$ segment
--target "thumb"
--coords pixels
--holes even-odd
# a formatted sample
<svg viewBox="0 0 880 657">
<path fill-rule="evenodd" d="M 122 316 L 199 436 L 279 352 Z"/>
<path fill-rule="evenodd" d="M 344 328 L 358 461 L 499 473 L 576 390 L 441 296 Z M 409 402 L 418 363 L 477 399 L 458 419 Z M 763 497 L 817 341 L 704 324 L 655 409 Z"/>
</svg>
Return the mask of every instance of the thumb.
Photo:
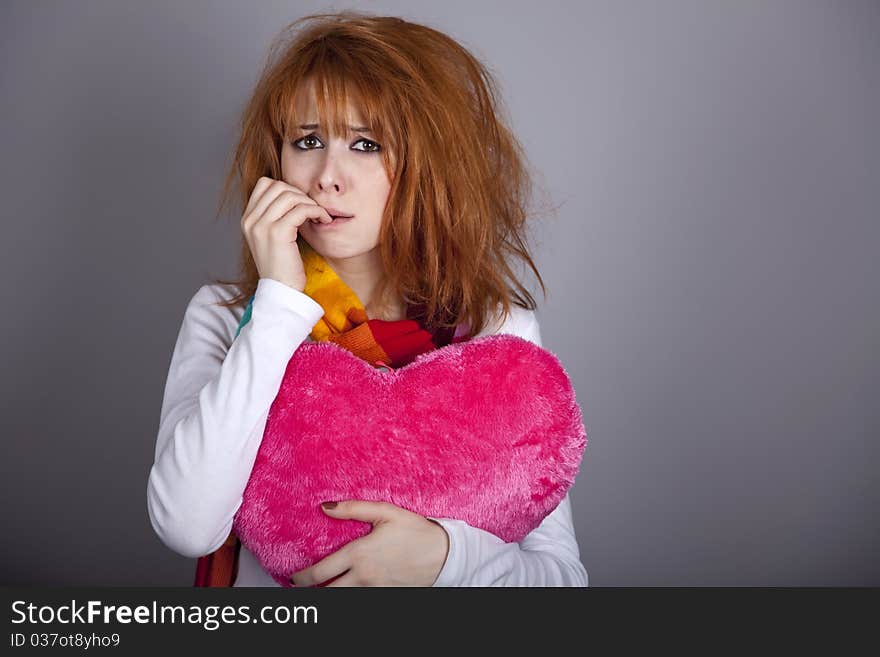
<svg viewBox="0 0 880 657">
<path fill-rule="evenodd" d="M 376 502 L 360 500 L 349 500 L 337 502 L 324 502 L 320 505 L 326 514 L 335 518 L 360 520 L 374 524 L 389 520 L 394 509 L 393 505 L 383 502 Z"/>
</svg>

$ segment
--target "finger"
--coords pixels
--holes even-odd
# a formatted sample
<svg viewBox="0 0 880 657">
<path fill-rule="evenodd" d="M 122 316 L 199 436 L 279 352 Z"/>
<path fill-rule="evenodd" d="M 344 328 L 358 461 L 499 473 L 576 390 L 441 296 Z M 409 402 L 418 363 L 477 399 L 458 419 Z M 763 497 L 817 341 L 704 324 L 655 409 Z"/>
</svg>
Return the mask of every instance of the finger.
<svg viewBox="0 0 880 657">
<path fill-rule="evenodd" d="M 278 239 L 307 222 L 324 223 L 328 223 L 332 222 L 332 218 L 322 207 L 315 205 L 298 205 L 287 212 L 281 217 L 273 222 L 266 224 L 270 232 Z"/>
<path fill-rule="evenodd" d="M 290 212 L 302 208 L 312 208 L 311 212 L 315 213 L 320 206 L 302 202 L 302 197 L 296 195 L 291 192 L 282 192 L 266 209 L 262 216 L 258 218 L 250 218 L 248 227 L 251 233 L 258 231 L 267 231 L 271 230 L 275 223 Z"/>
<path fill-rule="evenodd" d="M 254 188 L 249 200 L 248 206 L 243 215 L 244 216 L 251 214 L 258 218 L 262 215 L 268 205 L 282 193 L 286 191 L 293 192 L 302 196 L 308 201 L 314 202 L 308 195 L 300 189 L 283 181 L 264 176 L 260 178 Z"/>
<path fill-rule="evenodd" d="M 264 213 L 266 208 L 282 193 L 287 190 L 286 184 L 281 181 L 266 177 L 259 179 L 262 181 L 269 181 L 268 184 L 263 183 L 263 192 L 258 196 L 256 194 L 252 195 L 249 205 L 250 209 L 243 214 L 242 223 L 243 229 L 248 230 L 261 219 Z"/>
<path fill-rule="evenodd" d="M 357 587 L 362 585 L 357 577 L 351 569 L 345 573 L 331 582 L 325 585 L 325 587 Z"/>
<path fill-rule="evenodd" d="M 249 224 L 260 223 L 266 218 L 272 221 L 278 218 L 291 208 L 298 204 L 317 205 L 315 201 L 300 191 L 280 181 L 275 181 L 264 193 L 256 203 L 249 215 L 250 219 Z"/>
<path fill-rule="evenodd" d="M 332 503 L 325 502 L 321 505 L 324 512 L 332 517 L 342 519 L 356 519 L 375 524 L 392 519 L 401 509 L 396 506 L 386 502 L 378 502 L 359 500 L 338 501 L 335 506 L 326 506 Z"/>
<path fill-rule="evenodd" d="M 244 211 L 243 215 L 247 215 L 253 208 L 266 191 L 275 180 L 271 178 L 263 175 L 256 183 L 251 193 L 247 206 Z"/>
<path fill-rule="evenodd" d="M 351 543 L 345 546 L 309 567 L 292 574 L 290 580 L 296 587 L 304 587 L 313 586 L 339 575 L 352 568 Z"/>
<path fill-rule="evenodd" d="M 276 230 L 284 232 L 290 228 L 291 223 L 297 227 L 312 217 L 315 221 L 332 222 L 332 217 L 322 207 L 316 204 L 309 204 L 301 202 L 301 197 L 291 194 L 283 193 L 268 207 L 265 213 L 252 227 L 252 231 L 272 231 Z M 293 221 L 280 221 L 292 218 Z"/>
</svg>

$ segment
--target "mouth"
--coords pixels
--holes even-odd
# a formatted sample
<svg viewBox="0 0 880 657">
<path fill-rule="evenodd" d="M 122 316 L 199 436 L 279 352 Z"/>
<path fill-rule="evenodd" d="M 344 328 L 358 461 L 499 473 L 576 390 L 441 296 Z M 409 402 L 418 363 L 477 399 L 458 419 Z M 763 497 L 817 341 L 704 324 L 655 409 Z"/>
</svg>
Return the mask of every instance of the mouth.
<svg viewBox="0 0 880 657">
<path fill-rule="evenodd" d="M 352 214 L 341 210 L 341 209 L 330 206 L 324 206 L 319 204 L 321 208 L 325 210 L 331 218 L 333 220 L 327 224 L 317 219 L 310 220 L 315 228 L 320 229 L 326 229 L 344 224 L 351 220 L 355 216 Z"/>
<path fill-rule="evenodd" d="M 351 218 L 353 215 L 350 213 L 345 212 L 337 208 L 333 207 L 325 206 L 324 208 L 331 217 L 335 218 Z"/>
<path fill-rule="evenodd" d="M 324 223 L 320 221 L 316 221 L 312 222 L 313 227 L 319 229 L 319 230 L 331 228 L 335 226 L 342 225 L 348 222 L 355 217 L 352 215 L 331 215 L 332 221 L 329 223 Z"/>
</svg>

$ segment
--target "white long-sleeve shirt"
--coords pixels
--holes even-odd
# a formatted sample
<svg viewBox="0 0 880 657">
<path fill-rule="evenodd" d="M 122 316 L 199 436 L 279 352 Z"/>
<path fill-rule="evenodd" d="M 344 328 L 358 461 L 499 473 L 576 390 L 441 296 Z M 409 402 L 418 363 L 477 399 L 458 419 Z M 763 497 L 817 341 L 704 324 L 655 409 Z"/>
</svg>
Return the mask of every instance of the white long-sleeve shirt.
<svg viewBox="0 0 880 657">
<path fill-rule="evenodd" d="M 173 352 L 164 393 L 154 460 L 147 485 L 147 503 L 151 524 L 164 544 L 181 555 L 196 558 L 218 550 L 230 533 L 260 445 L 271 406 L 279 390 L 289 360 L 323 314 L 323 308 L 309 296 L 273 279 L 261 278 L 256 289 L 251 319 L 234 337 L 245 308 L 217 306 L 215 302 L 232 298 L 232 287 L 216 284 L 202 285 L 188 304 Z M 434 518 L 449 534 L 449 553 L 434 586 L 588 586 L 588 577 L 580 558 L 572 518 L 570 498 L 567 494 L 558 507 L 519 543 L 507 543 L 493 534 L 456 519 Z M 534 312 L 516 306 L 502 326 L 492 325 L 478 335 L 509 332 L 541 345 L 539 327 Z M 241 545 L 236 586 L 279 586 L 265 571 L 251 551 Z"/>
</svg>

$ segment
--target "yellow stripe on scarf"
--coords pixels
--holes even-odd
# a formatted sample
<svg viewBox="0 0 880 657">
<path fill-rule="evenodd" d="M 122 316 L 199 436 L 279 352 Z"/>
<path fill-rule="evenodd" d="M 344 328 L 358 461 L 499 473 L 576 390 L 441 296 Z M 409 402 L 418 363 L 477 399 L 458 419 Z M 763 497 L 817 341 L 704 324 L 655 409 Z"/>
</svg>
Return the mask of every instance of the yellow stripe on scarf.
<svg viewBox="0 0 880 657">
<path fill-rule="evenodd" d="M 348 331 L 356 325 L 352 320 L 353 317 L 358 324 L 366 320 L 366 310 L 356 295 L 329 266 L 323 257 L 318 253 L 303 239 L 297 240 L 306 276 L 304 292 L 324 308 L 324 315 L 314 326 L 310 335 L 315 341 L 326 341 L 333 335 Z"/>
</svg>

